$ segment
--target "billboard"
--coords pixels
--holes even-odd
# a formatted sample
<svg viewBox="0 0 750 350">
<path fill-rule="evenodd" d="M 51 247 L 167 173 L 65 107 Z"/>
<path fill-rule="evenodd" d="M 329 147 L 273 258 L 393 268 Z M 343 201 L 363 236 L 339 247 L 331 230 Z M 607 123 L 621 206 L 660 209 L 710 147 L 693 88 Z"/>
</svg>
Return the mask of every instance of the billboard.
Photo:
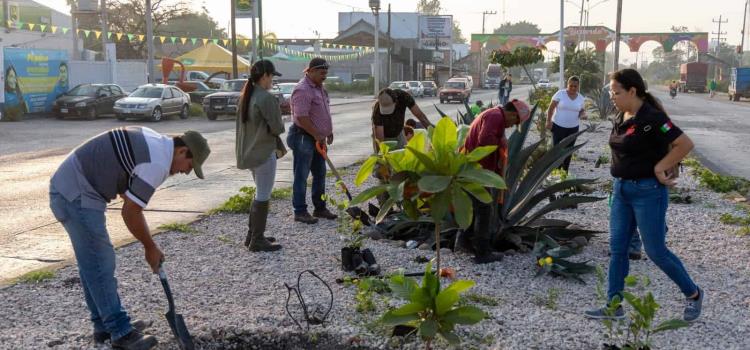
<svg viewBox="0 0 750 350">
<path fill-rule="evenodd" d="M 68 91 L 68 63 L 67 50 L 54 50 L 9 48 L 5 47 L 3 51 L 3 72 L 4 82 L 3 95 L 4 99 L 3 110 L 3 118 L 15 119 L 19 118 L 25 113 L 50 112 L 56 97 Z"/>
<path fill-rule="evenodd" d="M 450 50 L 452 47 L 452 31 L 453 27 L 452 20 L 452 16 L 448 15 L 449 16 L 419 16 L 419 40 L 420 48 L 425 49 L 435 49 L 437 45 L 438 50 Z"/>
<path fill-rule="evenodd" d="M 257 17 L 255 11 L 257 4 L 257 0 L 235 0 L 235 18 L 250 18 Z"/>
</svg>

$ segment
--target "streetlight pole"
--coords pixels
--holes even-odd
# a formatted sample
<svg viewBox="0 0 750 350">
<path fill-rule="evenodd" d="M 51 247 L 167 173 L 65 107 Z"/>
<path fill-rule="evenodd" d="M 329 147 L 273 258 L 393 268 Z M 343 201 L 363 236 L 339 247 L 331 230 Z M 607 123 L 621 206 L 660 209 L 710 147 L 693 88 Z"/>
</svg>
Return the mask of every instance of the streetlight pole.
<svg viewBox="0 0 750 350">
<path fill-rule="evenodd" d="M 374 55 L 374 65 L 373 69 L 374 81 L 374 94 L 376 97 L 380 90 L 379 85 L 380 81 L 379 42 L 379 20 L 380 0 L 369 0 L 369 5 L 374 15 L 375 20 L 374 47 L 375 50 Z"/>
<path fill-rule="evenodd" d="M 559 33 L 560 49 L 560 63 L 559 67 L 560 73 L 559 89 L 562 90 L 565 88 L 565 46 L 564 23 L 564 0 L 560 0 L 560 29 Z"/>
<path fill-rule="evenodd" d="M 151 0 L 145 0 L 146 20 L 146 29 L 147 51 L 148 82 L 152 84 L 155 80 L 154 73 L 154 53 L 153 34 L 152 11 L 151 4 Z M 165 80 L 163 83 L 167 83 Z"/>
<path fill-rule="evenodd" d="M 614 53 L 613 71 L 619 70 L 619 52 L 621 36 L 621 28 L 622 6 L 622 0 L 618 0 L 617 5 L 617 10 L 616 25 Z"/>
<path fill-rule="evenodd" d="M 236 41 L 236 0 L 230 0 L 231 8 L 230 12 L 231 18 L 231 37 L 232 45 L 231 43 L 232 55 L 232 78 L 237 80 L 238 76 L 237 48 Z"/>
</svg>

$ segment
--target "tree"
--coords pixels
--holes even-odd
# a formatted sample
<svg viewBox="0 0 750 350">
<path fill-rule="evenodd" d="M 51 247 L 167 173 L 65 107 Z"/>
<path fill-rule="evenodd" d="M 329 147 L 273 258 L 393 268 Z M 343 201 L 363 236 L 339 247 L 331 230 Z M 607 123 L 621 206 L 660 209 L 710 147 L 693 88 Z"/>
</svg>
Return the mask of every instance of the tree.
<svg viewBox="0 0 750 350">
<path fill-rule="evenodd" d="M 565 49 L 565 69 L 564 76 L 566 79 L 572 76 L 577 76 L 580 80 L 580 90 L 585 94 L 591 91 L 600 89 L 603 84 L 600 64 L 601 60 L 593 49 L 581 50 L 575 50 L 571 47 Z M 550 68 L 553 74 L 559 72 L 560 61 L 558 56 L 552 63 Z"/>
<path fill-rule="evenodd" d="M 419 0 L 417 4 L 417 12 L 424 15 L 439 15 L 441 8 L 440 0 Z"/>
<path fill-rule="evenodd" d="M 211 38 L 217 37 L 226 38 L 228 36 L 224 28 L 219 27 L 218 23 L 205 12 L 187 12 L 179 16 L 168 20 L 165 24 L 155 31 L 155 35 L 159 35 L 185 37 L 202 37 Z"/>
<path fill-rule="evenodd" d="M 459 26 L 459 22 L 454 19 L 453 22 L 453 43 L 460 44 L 466 43 L 468 41 L 467 40 L 463 35 L 462 31 Z"/>
<path fill-rule="evenodd" d="M 134 34 L 146 34 L 146 24 L 144 19 L 146 15 L 145 6 L 145 1 L 141 0 L 112 0 L 109 4 L 107 11 L 109 27 L 110 31 L 117 33 Z M 153 32 L 157 34 L 164 25 L 173 20 L 189 13 L 188 3 L 182 0 L 152 0 L 151 5 Z M 135 37 L 129 40 L 116 40 L 118 58 L 131 59 L 141 59 L 146 57 L 146 40 L 139 40 Z"/>
<path fill-rule="evenodd" d="M 507 69 L 520 66 L 531 80 L 534 89 L 536 89 L 536 83 L 528 71 L 527 66 L 535 64 L 543 60 L 544 58 L 541 49 L 534 47 L 517 47 L 513 52 L 500 50 L 496 50 L 491 53 L 489 59 L 491 63 L 498 63 Z"/>
<path fill-rule="evenodd" d="M 493 31 L 494 34 L 537 34 L 541 33 L 541 28 L 536 24 L 524 20 L 514 23 L 508 22 L 504 23 Z"/>
</svg>

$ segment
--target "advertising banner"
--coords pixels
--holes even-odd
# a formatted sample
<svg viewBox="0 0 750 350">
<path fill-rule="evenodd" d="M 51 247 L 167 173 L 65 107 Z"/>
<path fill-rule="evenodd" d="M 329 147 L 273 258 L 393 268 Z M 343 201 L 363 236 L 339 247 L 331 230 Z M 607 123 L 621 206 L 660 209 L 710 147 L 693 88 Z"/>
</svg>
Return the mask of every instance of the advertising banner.
<svg viewBox="0 0 750 350">
<path fill-rule="evenodd" d="M 17 119 L 25 113 L 50 112 L 56 97 L 68 91 L 68 62 L 67 51 L 61 50 L 25 49 L 16 48 L 3 48 L 4 95 L 3 118 Z"/>
<path fill-rule="evenodd" d="M 420 48 L 425 49 L 435 49 L 437 45 L 437 50 L 450 50 L 452 46 L 452 31 L 453 27 L 452 20 L 452 16 L 419 16 L 419 36 Z"/>
<path fill-rule="evenodd" d="M 257 4 L 256 0 L 235 0 L 235 18 L 250 18 L 257 17 L 255 11 Z"/>
</svg>

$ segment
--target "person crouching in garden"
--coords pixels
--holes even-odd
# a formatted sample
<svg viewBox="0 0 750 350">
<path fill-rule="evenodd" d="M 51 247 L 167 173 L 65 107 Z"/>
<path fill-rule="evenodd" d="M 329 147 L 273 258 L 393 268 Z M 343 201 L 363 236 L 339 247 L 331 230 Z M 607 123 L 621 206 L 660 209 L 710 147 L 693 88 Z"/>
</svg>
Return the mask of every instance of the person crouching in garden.
<svg viewBox="0 0 750 350">
<path fill-rule="evenodd" d="M 518 125 L 530 117 L 529 107 L 523 102 L 515 99 L 503 106 L 499 106 L 488 109 L 480 114 L 472 123 L 463 149 L 467 154 L 479 147 L 493 145 L 498 146 L 497 150 L 480 161 L 482 167 L 503 176 L 507 161 L 508 144 L 505 135 L 505 129 Z M 498 218 L 498 203 L 502 203 L 502 195 L 493 189 L 488 189 L 493 196 L 493 201 L 489 203 L 484 203 L 474 198 L 474 218 L 473 233 L 470 234 L 475 252 L 475 262 L 481 264 L 494 262 L 502 260 L 502 254 L 493 251 L 492 236 L 496 231 Z"/>
<path fill-rule="evenodd" d="M 680 288 L 686 299 L 683 318 L 690 323 L 700 317 L 704 293 L 693 281 L 680 260 L 666 247 L 666 213 L 669 201 L 668 187 L 676 184 L 675 167 L 693 148 L 693 142 L 669 118 L 661 105 L 646 89 L 643 79 L 637 71 L 632 69 L 624 69 L 611 74 L 610 97 L 619 111 L 608 142 L 612 151 L 611 173 L 614 178 L 610 222 L 610 248 L 611 254 L 608 277 L 608 299 L 610 303 L 616 298 L 623 300 L 624 281 L 629 272 L 628 248 L 635 227 L 639 229 L 647 256 Z M 613 314 L 605 307 L 584 312 L 587 317 L 597 319 L 621 319 L 626 316 L 621 306 Z"/>
<path fill-rule="evenodd" d="M 279 104 L 276 98 L 267 91 L 273 87 L 272 76 L 282 76 L 275 69 L 274 65 L 269 60 L 261 60 L 252 65 L 249 79 L 243 89 L 238 108 L 238 116 L 236 120 L 236 151 L 237 165 L 238 169 L 250 169 L 256 186 L 256 193 L 250 209 L 247 235 L 244 244 L 251 251 L 276 251 L 282 248 L 280 244 L 273 244 L 274 238 L 264 236 L 269 208 L 269 204 L 274 183 L 278 158 L 282 157 L 287 152 L 279 136 L 285 131 Z"/>
</svg>

